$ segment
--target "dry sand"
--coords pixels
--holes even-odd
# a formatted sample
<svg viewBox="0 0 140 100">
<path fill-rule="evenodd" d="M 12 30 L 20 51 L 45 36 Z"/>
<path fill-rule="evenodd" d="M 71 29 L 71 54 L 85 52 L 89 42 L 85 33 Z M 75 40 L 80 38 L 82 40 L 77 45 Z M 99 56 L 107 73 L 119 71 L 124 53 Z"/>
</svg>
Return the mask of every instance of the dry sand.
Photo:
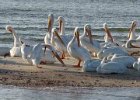
<svg viewBox="0 0 140 100">
<path fill-rule="evenodd" d="M 19 57 L 13 57 L 15 58 L 9 57 L 6 58 L 0 57 L 0 84 L 9 85 L 19 86 L 26 87 L 44 87 L 63 86 L 83 87 L 140 87 L 140 72 L 135 71 L 134 69 L 130 69 L 128 73 L 126 74 L 114 74 L 108 75 L 98 74 L 95 72 L 89 73 L 85 73 L 81 71 L 81 68 L 74 68 L 72 65 L 76 63 L 76 60 L 71 58 L 68 58 L 64 60 L 66 67 L 62 67 L 62 65 L 58 62 L 57 62 L 54 64 L 41 65 L 42 67 L 43 68 L 38 68 L 30 65 Z"/>
</svg>

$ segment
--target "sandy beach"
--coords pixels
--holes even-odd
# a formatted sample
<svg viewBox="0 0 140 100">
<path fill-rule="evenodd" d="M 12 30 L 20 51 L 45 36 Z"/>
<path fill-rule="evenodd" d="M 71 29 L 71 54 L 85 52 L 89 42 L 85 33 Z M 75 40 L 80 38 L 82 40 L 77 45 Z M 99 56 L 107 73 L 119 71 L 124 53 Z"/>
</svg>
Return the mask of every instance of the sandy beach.
<svg viewBox="0 0 140 100">
<path fill-rule="evenodd" d="M 130 69 L 128 73 L 124 74 L 114 74 L 108 75 L 98 74 L 95 72 L 88 73 L 82 72 L 81 68 L 75 68 L 71 65 L 77 61 L 75 59 L 71 58 L 70 57 L 64 60 L 66 67 L 63 67 L 59 62 L 53 63 L 55 64 L 39 65 L 43 68 L 38 68 L 34 66 L 29 65 L 28 63 L 21 58 L 19 57 L 13 57 L 15 58 L 10 57 L 4 58 L 5 57 L 0 57 L 0 84 L 9 85 L 19 86 L 24 87 L 45 87 L 62 86 L 85 87 L 140 87 L 140 72 L 135 71 L 134 69 Z"/>
</svg>

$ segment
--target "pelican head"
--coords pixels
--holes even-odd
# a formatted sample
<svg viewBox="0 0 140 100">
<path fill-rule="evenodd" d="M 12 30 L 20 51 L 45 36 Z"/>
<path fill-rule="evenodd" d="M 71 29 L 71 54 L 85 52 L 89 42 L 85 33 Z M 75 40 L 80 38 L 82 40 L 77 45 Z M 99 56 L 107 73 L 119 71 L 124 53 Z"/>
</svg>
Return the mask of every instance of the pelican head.
<svg viewBox="0 0 140 100">
<path fill-rule="evenodd" d="M 13 27 L 11 25 L 7 25 L 6 27 L 6 31 L 13 33 L 14 31 Z"/>
<path fill-rule="evenodd" d="M 65 17 L 59 16 L 57 20 L 59 24 L 59 32 L 61 32 L 63 27 L 62 28 L 62 23 L 63 25 L 65 21 L 64 18 Z"/>
<path fill-rule="evenodd" d="M 137 25 L 137 21 L 132 21 L 129 32 L 128 37 L 129 39 L 133 37 L 134 36 L 132 36 L 134 31 L 135 31 Z"/>
<path fill-rule="evenodd" d="M 106 33 L 106 38 L 109 37 L 111 41 L 112 42 L 113 42 L 113 38 L 110 31 L 109 31 L 108 27 L 106 23 L 105 24 L 104 22 L 103 27 Z"/>
<path fill-rule="evenodd" d="M 53 36 L 57 36 L 57 37 L 62 44 L 65 45 L 65 44 L 61 38 L 58 33 L 58 30 L 55 28 L 52 29 Z"/>
<path fill-rule="evenodd" d="M 88 34 L 90 30 L 91 32 L 91 26 L 88 24 L 87 23 L 84 27 L 84 29 Z"/>
<path fill-rule="evenodd" d="M 87 32 L 90 40 L 91 45 L 93 43 L 92 38 L 91 30 L 91 26 L 88 24 L 87 23 L 84 27 L 84 28 L 86 32 L 86 34 Z"/>
<path fill-rule="evenodd" d="M 137 25 L 137 21 L 132 21 L 131 28 L 130 29 L 131 31 L 135 31 Z"/>
<path fill-rule="evenodd" d="M 54 18 L 53 14 L 49 14 L 48 17 L 48 32 L 52 32 L 51 31 L 53 24 Z"/>
<path fill-rule="evenodd" d="M 80 41 L 79 37 L 80 31 L 78 27 L 76 27 L 74 31 L 74 35 L 77 39 L 78 46 L 80 47 Z"/>
</svg>

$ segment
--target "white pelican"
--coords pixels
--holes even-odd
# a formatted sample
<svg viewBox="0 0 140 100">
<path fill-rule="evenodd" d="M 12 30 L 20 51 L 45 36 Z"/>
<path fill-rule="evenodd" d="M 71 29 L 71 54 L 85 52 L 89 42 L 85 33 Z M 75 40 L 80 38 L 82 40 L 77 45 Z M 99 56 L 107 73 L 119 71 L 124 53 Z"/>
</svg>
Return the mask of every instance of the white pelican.
<svg viewBox="0 0 140 100">
<path fill-rule="evenodd" d="M 118 46 L 112 46 L 114 47 L 105 48 L 101 49 L 97 54 L 97 56 L 99 59 L 103 59 L 105 57 L 109 57 L 107 56 L 117 54 L 121 55 L 128 56 L 127 50 L 126 52 L 123 48 L 122 48 Z"/>
<path fill-rule="evenodd" d="M 21 48 L 22 54 L 23 59 L 25 59 L 31 64 L 36 66 L 40 68 L 39 66 L 40 62 L 41 64 L 43 60 L 43 63 L 46 56 L 45 52 L 46 52 L 46 48 L 47 48 L 51 51 L 50 54 L 51 55 L 48 55 L 49 59 L 52 55 L 51 54 L 53 54 L 63 65 L 64 66 L 65 65 L 61 59 L 60 59 L 58 55 L 55 51 L 51 45 L 43 45 L 39 43 L 39 44 L 32 46 L 27 45 L 23 44 Z M 44 47 L 45 49 L 43 49 Z M 52 62 L 51 60 L 50 62 Z M 54 59 L 53 60 L 54 62 Z"/>
<path fill-rule="evenodd" d="M 125 45 L 126 48 L 140 48 L 140 40 L 132 39 L 134 40 L 128 40 Z"/>
<path fill-rule="evenodd" d="M 128 36 L 129 39 L 126 41 L 125 47 L 128 48 L 139 48 L 140 46 L 140 36 L 138 37 L 136 36 L 134 31 L 135 31 L 137 24 L 137 22 L 136 21 L 132 21 L 132 22 Z"/>
<path fill-rule="evenodd" d="M 71 40 L 73 36 L 70 34 L 66 34 L 65 31 L 65 22 L 64 17 L 60 16 L 59 16 L 57 20 L 58 20 L 59 26 L 59 30 L 60 36 L 65 43 L 68 44 L 70 40 Z"/>
<path fill-rule="evenodd" d="M 42 51 L 40 55 L 41 56 L 40 60 L 41 58 L 41 63 L 44 64 L 49 63 L 53 63 L 57 61 L 55 59 L 54 56 L 52 56 L 52 53 L 50 49 L 46 48 L 45 47 L 46 51 L 45 49 L 44 51 L 42 47 Z M 30 45 L 26 45 L 24 42 L 21 47 L 22 58 L 25 60 L 27 60 L 30 64 L 31 61 L 30 56 L 32 52 L 33 48 L 34 47 Z"/>
<path fill-rule="evenodd" d="M 7 25 L 6 28 L 7 31 L 12 33 L 14 38 L 14 41 L 13 46 L 10 50 L 9 56 L 10 55 L 12 57 L 21 57 L 22 56 L 21 53 L 21 42 L 19 41 L 22 41 L 29 45 L 37 44 L 35 43 L 37 42 L 31 41 L 28 39 L 23 39 L 20 37 L 18 35 L 15 31 L 13 27 L 9 25 Z M 8 53 L 4 55 L 5 57 L 9 54 Z"/>
<path fill-rule="evenodd" d="M 116 62 L 124 64 L 126 66 L 128 67 L 126 68 L 132 68 L 133 67 L 133 63 L 136 61 L 134 57 L 130 56 L 121 56 L 123 55 L 117 56 L 116 54 L 114 55 L 113 56 L 111 59 L 112 62 Z"/>
<path fill-rule="evenodd" d="M 53 14 L 49 14 L 48 17 L 48 31 L 45 36 L 44 40 L 45 44 L 50 44 L 51 38 L 51 34 L 53 26 L 54 21 L 54 17 Z"/>
<path fill-rule="evenodd" d="M 84 26 L 84 34 L 80 36 L 80 41 L 82 46 L 88 50 L 92 52 L 95 52 L 97 54 L 99 51 L 101 47 L 99 42 L 97 40 L 93 40 L 91 32 L 91 26 L 87 24 Z M 88 36 L 87 37 L 87 35 L 88 35 Z"/>
<path fill-rule="evenodd" d="M 127 68 L 124 64 L 116 62 L 111 62 L 113 61 L 107 62 L 106 61 L 106 56 L 101 62 L 101 64 L 97 67 L 96 71 L 98 72 L 96 73 L 110 74 L 115 73 L 119 74 L 126 73 L 127 72 Z"/>
<path fill-rule="evenodd" d="M 103 26 L 104 30 L 106 33 L 104 37 L 104 41 L 106 42 L 110 42 L 113 43 L 114 41 L 113 36 L 112 38 L 111 32 L 110 32 L 106 23 L 104 23 Z"/>
<path fill-rule="evenodd" d="M 81 60 L 82 61 L 86 61 L 91 59 L 91 57 L 89 53 L 86 49 L 81 46 L 80 47 L 79 34 L 79 29 L 77 26 L 74 31 L 74 35 L 72 39 L 69 43 L 67 47 L 67 50 L 70 56 L 72 56 L 74 58 L 78 59 L 78 64 L 76 65 L 73 66 L 75 67 L 80 67 Z M 77 37 L 77 41 L 76 39 Z"/>
<path fill-rule="evenodd" d="M 84 61 L 82 69 L 83 72 L 95 72 L 97 67 L 100 65 L 101 61 L 101 60 L 96 59 L 92 59 L 90 60 Z"/>
<path fill-rule="evenodd" d="M 138 61 L 134 62 L 133 67 L 135 69 L 138 71 L 140 71 L 140 58 L 138 58 Z"/>
<path fill-rule="evenodd" d="M 64 42 L 62 38 L 61 36 L 60 38 L 60 34 L 59 36 L 58 32 L 56 28 L 53 28 L 52 30 L 51 43 L 56 49 L 62 53 L 62 57 L 60 58 L 64 59 L 65 57 L 65 53 L 67 53 L 67 47 L 68 43 Z"/>
<path fill-rule="evenodd" d="M 137 22 L 136 21 L 132 21 L 132 22 L 128 36 L 129 39 L 128 39 L 124 45 L 126 49 L 131 55 L 136 54 L 138 54 L 140 51 L 140 36 L 138 37 L 136 36 L 134 31 L 135 31 L 137 24 Z"/>
<path fill-rule="evenodd" d="M 13 57 L 17 56 L 17 57 L 21 56 L 21 51 L 20 44 L 21 46 L 19 39 L 19 38 L 15 31 L 13 27 L 9 25 L 7 25 L 6 28 L 7 31 L 12 33 L 14 38 L 14 42 L 13 46 L 10 50 L 10 56 Z"/>
<path fill-rule="evenodd" d="M 133 40 L 138 39 L 138 38 L 135 33 L 136 28 L 137 24 L 137 21 L 132 21 L 130 29 L 128 35 L 128 40 Z"/>
<path fill-rule="evenodd" d="M 106 33 L 104 37 L 105 44 L 104 47 L 107 47 L 110 46 L 108 47 L 113 46 L 117 46 L 121 45 L 117 42 L 119 41 L 115 41 L 111 34 L 111 33 L 106 23 L 104 23 L 103 26 L 105 33 Z"/>
</svg>

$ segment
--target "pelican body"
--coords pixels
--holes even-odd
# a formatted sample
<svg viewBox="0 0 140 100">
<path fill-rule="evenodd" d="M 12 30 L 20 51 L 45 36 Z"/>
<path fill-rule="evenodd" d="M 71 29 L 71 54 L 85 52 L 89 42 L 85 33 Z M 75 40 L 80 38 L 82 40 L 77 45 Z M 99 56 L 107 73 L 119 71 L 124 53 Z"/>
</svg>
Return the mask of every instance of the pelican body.
<svg viewBox="0 0 140 100">
<path fill-rule="evenodd" d="M 69 43 L 67 47 L 67 50 L 70 56 L 71 56 L 79 61 L 77 65 L 74 66 L 76 67 L 80 67 L 81 60 L 82 61 L 86 61 L 91 59 L 91 57 L 88 51 L 80 45 L 79 36 L 79 29 L 80 28 L 76 27 L 74 33 L 74 35 L 72 39 Z"/>
<path fill-rule="evenodd" d="M 54 17 L 53 14 L 49 14 L 48 17 L 48 31 L 45 36 L 44 40 L 45 44 L 52 44 L 50 43 L 51 39 L 51 34 L 53 26 L 54 21 Z"/>
<path fill-rule="evenodd" d="M 62 57 L 64 60 L 65 56 L 65 53 L 67 53 L 67 43 L 63 41 L 64 39 L 63 40 L 61 36 L 60 38 L 60 34 L 59 36 L 58 32 L 56 28 L 53 28 L 52 31 L 51 43 L 56 49 L 57 50 L 61 52 L 62 53 Z"/>
<path fill-rule="evenodd" d="M 10 56 L 13 57 L 17 57 L 21 56 L 21 51 L 20 44 L 21 46 L 19 39 L 19 38 L 14 29 L 12 26 L 8 25 L 7 27 L 6 25 L 6 29 L 7 31 L 12 33 L 14 38 L 14 42 L 13 46 L 10 50 Z"/>
<path fill-rule="evenodd" d="M 113 55 L 113 57 L 111 59 L 112 62 L 116 62 L 124 64 L 127 68 L 132 68 L 133 67 L 133 63 L 137 60 L 133 59 L 135 58 L 131 56 L 121 56 Z"/>
<path fill-rule="evenodd" d="M 103 59 L 103 58 L 108 56 L 111 55 L 117 54 L 121 55 L 128 56 L 127 50 L 126 52 L 123 48 L 115 46 L 113 47 L 105 48 L 100 50 L 97 55 L 97 56 L 99 59 Z"/>
<path fill-rule="evenodd" d="M 97 70 L 96 68 L 97 73 L 108 74 L 116 73 L 117 74 L 122 74 L 127 72 L 127 68 L 124 64 L 116 62 L 111 62 L 113 61 L 107 62 L 106 63 L 106 58 L 104 58 L 101 63 L 97 68 Z"/>
<path fill-rule="evenodd" d="M 93 40 L 92 37 L 91 30 L 91 26 L 87 24 L 84 26 L 84 33 L 81 37 L 80 35 L 80 40 L 81 46 L 82 46 L 88 50 L 92 52 L 95 52 L 97 54 L 101 47 L 99 42 L 97 40 Z"/>
<path fill-rule="evenodd" d="M 83 72 L 95 72 L 97 67 L 100 65 L 101 61 L 101 60 L 96 59 L 92 59 L 90 60 L 84 61 L 83 66 L 82 68 Z"/>
<path fill-rule="evenodd" d="M 35 46 L 31 46 L 23 44 L 21 48 L 22 54 L 23 59 L 26 59 L 28 62 L 29 63 L 38 67 L 38 66 L 41 62 L 45 63 L 44 62 L 50 63 L 54 63 L 56 61 L 54 57 L 53 58 L 52 53 L 55 57 L 56 56 L 57 59 L 64 65 L 63 61 L 61 60 L 51 45 L 43 45 L 39 43 L 40 44 L 33 45 Z M 45 52 L 49 52 L 47 51 L 49 50 L 46 51 L 46 48 L 48 48 L 50 50 L 49 53 L 46 54 Z M 44 48 L 45 46 L 45 49 L 42 48 Z"/>
</svg>

